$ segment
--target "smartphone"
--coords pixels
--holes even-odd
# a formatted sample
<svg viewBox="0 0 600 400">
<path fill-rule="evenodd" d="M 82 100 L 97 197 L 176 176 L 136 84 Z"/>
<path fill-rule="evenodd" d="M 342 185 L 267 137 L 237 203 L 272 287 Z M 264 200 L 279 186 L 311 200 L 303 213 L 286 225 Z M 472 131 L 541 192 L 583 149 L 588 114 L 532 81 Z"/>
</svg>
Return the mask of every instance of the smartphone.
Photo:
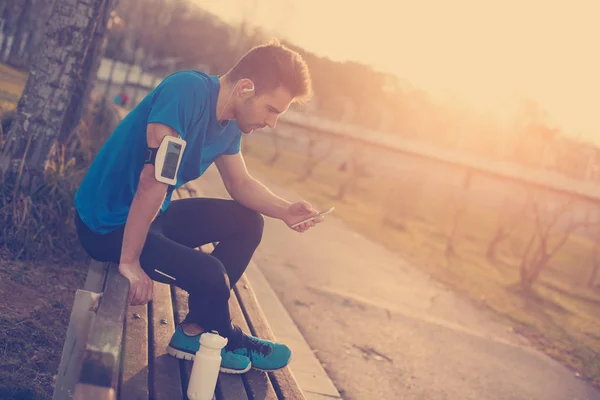
<svg viewBox="0 0 600 400">
<path fill-rule="evenodd" d="M 319 213 L 316 215 L 304 220 L 298 222 L 292 225 L 291 224 L 291 228 L 294 228 L 302 224 L 316 219 L 331 212 L 336 208 L 334 207 L 332 207 L 328 209 Z"/>
</svg>

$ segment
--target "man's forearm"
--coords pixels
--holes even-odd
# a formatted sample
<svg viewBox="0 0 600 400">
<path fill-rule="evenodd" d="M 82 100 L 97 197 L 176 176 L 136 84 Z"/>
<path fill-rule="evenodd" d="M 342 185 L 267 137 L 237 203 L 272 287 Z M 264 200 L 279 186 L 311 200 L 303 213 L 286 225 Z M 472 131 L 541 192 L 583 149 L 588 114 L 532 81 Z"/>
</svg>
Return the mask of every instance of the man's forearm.
<svg viewBox="0 0 600 400">
<path fill-rule="evenodd" d="M 165 198 L 165 185 L 156 182 L 153 184 L 139 185 L 131 205 L 125 228 L 122 246 L 121 257 L 121 263 L 132 263 L 139 260 L 151 223 L 158 212 Z"/>
<path fill-rule="evenodd" d="M 232 198 L 247 207 L 269 217 L 280 218 L 284 215 L 291 203 L 277 196 L 273 193 L 265 186 L 260 182 L 253 178 L 249 178 L 233 187 L 230 192 Z"/>
</svg>

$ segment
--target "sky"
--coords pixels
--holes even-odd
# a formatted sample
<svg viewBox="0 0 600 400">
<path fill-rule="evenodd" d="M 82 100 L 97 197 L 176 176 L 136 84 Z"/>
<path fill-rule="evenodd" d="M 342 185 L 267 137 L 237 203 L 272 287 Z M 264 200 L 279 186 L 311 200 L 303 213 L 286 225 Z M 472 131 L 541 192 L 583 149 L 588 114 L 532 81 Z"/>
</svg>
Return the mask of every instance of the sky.
<svg viewBox="0 0 600 400">
<path fill-rule="evenodd" d="M 437 96 L 448 98 L 457 98 L 480 110 L 492 110 L 500 115 L 509 115 L 515 95 L 531 97 L 546 110 L 550 123 L 567 134 L 600 144 L 600 26 L 600 0 L 394 0 L 347 1 L 337 0 L 195 0 L 197 4 L 232 23 L 244 18 L 314 53 L 339 61 L 352 60 L 368 64 L 380 71 L 392 73 Z"/>
</svg>

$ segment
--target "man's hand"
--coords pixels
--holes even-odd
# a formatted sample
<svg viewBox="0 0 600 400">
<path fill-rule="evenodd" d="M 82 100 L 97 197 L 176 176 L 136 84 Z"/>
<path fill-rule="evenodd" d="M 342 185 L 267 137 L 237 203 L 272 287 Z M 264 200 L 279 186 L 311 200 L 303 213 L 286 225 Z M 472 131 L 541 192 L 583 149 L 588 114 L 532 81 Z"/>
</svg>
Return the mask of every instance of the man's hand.
<svg viewBox="0 0 600 400">
<path fill-rule="evenodd" d="M 289 226 L 318 214 L 318 211 L 313 208 L 308 202 L 304 201 L 300 201 L 290 205 L 281 219 Z M 303 232 L 312 227 L 318 223 L 322 222 L 324 218 L 320 217 L 312 221 L 306 222 L 297 226 L 293 229 L 298 232 Z"/>
<path fill-rule="evenodd" d="M 128 299 L 128 304 L 134 306 L 147 304 L 153 298 L 153 282 L 141 267 L 139 261 L 132 263 L 120 263 L 118 269 L 120 274 L 129 280 L 130 284 L 130 287 Z"/>
</svg>

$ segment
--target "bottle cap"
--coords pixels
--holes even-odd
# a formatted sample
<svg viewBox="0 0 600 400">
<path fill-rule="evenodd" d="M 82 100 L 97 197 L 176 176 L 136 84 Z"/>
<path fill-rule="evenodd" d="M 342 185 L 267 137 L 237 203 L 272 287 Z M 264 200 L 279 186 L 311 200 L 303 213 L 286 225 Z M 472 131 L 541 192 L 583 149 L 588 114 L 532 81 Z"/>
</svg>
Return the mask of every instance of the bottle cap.
<svg viewBox="0 0 600 400">
<path fill-rule="evenodd" d="M 200 342 L 201 346 L 204 346 L 209 348 L 218 349 L 222 348 L 227 344 L 228 340 L 220 335 L 215 331 L 210 332 L 206 332 L 200 335 Z"/>
</svg>

